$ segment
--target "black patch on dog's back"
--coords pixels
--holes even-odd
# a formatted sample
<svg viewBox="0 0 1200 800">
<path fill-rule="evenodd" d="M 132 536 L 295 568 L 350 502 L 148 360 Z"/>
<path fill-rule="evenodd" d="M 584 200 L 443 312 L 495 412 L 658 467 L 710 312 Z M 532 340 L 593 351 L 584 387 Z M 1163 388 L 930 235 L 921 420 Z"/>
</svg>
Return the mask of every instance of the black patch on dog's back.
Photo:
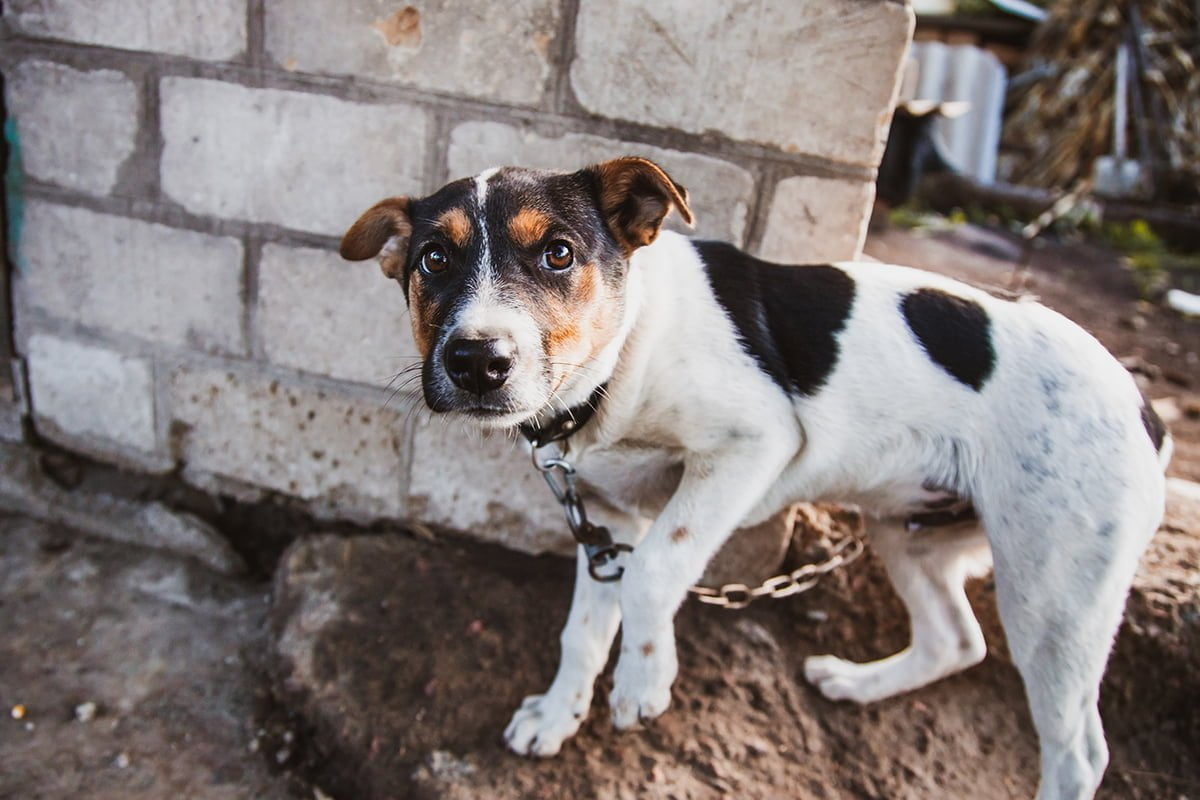
<svg viewBox="0 0 1200 800">
<path fill-rule="evenodd" d="M 1156 452 L 1160 452 L 1167 433 L 1166 426 L 1143 393 L 1142 397 L 1143 405 L 1141 411 L 1141 418 L 1145 429 Z"/>
<path fill-rule="evenodd" d="M 845 271 L 829 265 L 785 266 L 758 260 L 726 242 L 699 241 L 694 243 L 703 261 L 715 296 L 735 325 L 743 347 L 785 392 L 812 395 L 819 390 L 835 367 L 839 353 L 837 338 L 850 314 L 855 295 L 855 282 Z"/>
<path fill-rule="evenodd" d="M 995 354 L 990 334 L 990 319 L 984 309 L 975 301 L 955 296 L 937 289 L 923 288 L 903 296 L 901 308 L 908 326 L 931 359 L 957 380 L 978 392 L 990 376 L 995 364 Z"/>
</svg>

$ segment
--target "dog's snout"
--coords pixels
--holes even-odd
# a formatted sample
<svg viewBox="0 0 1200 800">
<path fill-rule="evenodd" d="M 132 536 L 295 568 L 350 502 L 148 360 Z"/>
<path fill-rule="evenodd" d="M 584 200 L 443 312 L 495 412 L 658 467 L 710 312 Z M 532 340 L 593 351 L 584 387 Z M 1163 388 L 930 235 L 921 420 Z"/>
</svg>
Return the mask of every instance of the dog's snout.
<svg viewBox="0 0 1200 800">
<path fill-rule="evenodd" d="M 447 343 L 444 360 L 447 373 L 454 384 L 464 390 L 480 395 L 498 389 L 504 385 L 512 371 L 515 359 L 515 346 L 508 339 L 476 339 L 456 338 Z"/>
</svg>

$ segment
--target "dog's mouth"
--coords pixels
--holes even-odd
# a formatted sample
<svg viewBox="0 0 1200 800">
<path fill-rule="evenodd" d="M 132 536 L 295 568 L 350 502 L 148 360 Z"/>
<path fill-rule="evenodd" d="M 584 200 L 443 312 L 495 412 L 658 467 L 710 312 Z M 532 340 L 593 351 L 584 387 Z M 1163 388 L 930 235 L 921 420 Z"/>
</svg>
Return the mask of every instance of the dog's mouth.
<svg viewBox="0 0 1200 800">
<path fill-rule="evenodd" d="M 526 410 L 503 406 L 495 406 L 483 403 L 479 404 L 456 408 L 454 412 L 476 420 L 487 421 L 493 421 L 513 418 L 520 422 L 524 421 L 536 414 L 536 411 Z"/>
<path fill-rule="evenodd" d="M 545 403 L 529 401 L 540 398 L 520 398 L 507 388 L 482 395 L 466 392 L 448 385 L 448 381 L 435 379 L 424 384 L 424 397 L 427 407 L 435 413 L 458 416 L 484 428 L 509 428 L 514 427 L 535 417 Z"/>
<path fill-rule="evenodd" d="M 459 406 L 449 409 L 447 413 L 458 416 L 485 430 L 509 430 L 514 429 L 536 418 L 538 414 L 537 410 L 514 409 L 509 407 L 492 406 L 485 404 Z"/>
</svg>

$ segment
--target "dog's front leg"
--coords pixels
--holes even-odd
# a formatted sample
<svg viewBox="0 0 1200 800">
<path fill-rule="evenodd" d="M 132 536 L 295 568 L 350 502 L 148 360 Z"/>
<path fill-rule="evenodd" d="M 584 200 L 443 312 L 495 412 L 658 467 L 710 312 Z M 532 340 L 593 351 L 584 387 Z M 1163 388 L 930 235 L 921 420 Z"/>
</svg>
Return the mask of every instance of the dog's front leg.
<svg viewBox="0 0 1200 800">
<path fill-rule="evenodd" d="M 759 439 L 757 447 L 688 459 L 680 486 L 631 557 L 621 583 L 622 642 L 610 700 L 614 725 L 620 730 L 654 718 L 666 710 L 677 669 L 673 619 L 690 586 L 702 576 L 705 566 L 729 535 L 758 504 L 795 450 L 793 442 L 779 441 L 768 444 Z"/>
<path fill-rule="evenodd" d="M 561 661 L 556 676 L 546 694 L 528 696 L 513 716 L 503 736 L 511 750 L 522 755 L 551 756 L 556 754 L 565 740 L 575 734 L 590 708 L 595 679 L 606 662 L 620 619 L 619 584 L 598 582 L 589 575 L 583 548 L 579 548 L 574 593 L 568 619 L 561 634 Z"/>
</svg>

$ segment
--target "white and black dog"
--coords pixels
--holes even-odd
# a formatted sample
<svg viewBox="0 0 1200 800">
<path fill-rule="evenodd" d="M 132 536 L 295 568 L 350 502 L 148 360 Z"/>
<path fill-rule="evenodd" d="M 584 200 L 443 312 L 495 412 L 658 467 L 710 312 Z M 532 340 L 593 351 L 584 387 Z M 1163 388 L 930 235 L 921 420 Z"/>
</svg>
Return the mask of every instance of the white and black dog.
<svg viewBox="0 0 1200 800">
<path fill-rule="evenodd" d="M 614 726 L 626 729 L 667 710 L 677 667 L 672 616 L 729 533 L 799 501 L 828 500 L 857 504 L 872 517 L 870 536 L 911 616 L 912 645 L 879 662 L 853 663 L 828 654 L 807 659 L 803 674 L 828 697 L 866 703 L 909 691 L 978 663 L 985 655 L 984 637 L 964 595 L 964 580 L 993 566 L 999 610 L 1015 663 L 1023 677 L 1040 743 L 1042 800 L 1090 798 L 1109 758 L 1097 705 L 1100 680 L 1139 558 L 1161 520 L 1170 440 L 1131 377 L 1097 341 L 1067 319 L 1035 302 L 1003 300 L 953 280 L 908 268 L 867 263 L 783 267 L 758 260 L 727 244 L 693 240 L 659 229 L 672 208 L 692 222 L 685 191 L 650 160 L 623 157 L 567 174 L 505 167 L 453 182 L 425 199 L 386 198 L 363 214 L 342 239 L 341 255 L 354 261 L 379 256 L 383 271 L 406 291 L 428 407 L 470 418 L 483 428 L 538 430 L 580 416 L 569 443 L 593 511 L 631 551 L 620 582 L 593 581 L 581 547 L 573 602 L 561 640 L 561 664 L 550 689 L 523 702 L 504 734 L 510 748 L 520 754 L 551 756 L 581 725 L 619 625 L 623 636 L 610 701 Z M 904 523 L 911 515 L 953 504 L 955 525 L 915 531 Z"/>
</svg>

